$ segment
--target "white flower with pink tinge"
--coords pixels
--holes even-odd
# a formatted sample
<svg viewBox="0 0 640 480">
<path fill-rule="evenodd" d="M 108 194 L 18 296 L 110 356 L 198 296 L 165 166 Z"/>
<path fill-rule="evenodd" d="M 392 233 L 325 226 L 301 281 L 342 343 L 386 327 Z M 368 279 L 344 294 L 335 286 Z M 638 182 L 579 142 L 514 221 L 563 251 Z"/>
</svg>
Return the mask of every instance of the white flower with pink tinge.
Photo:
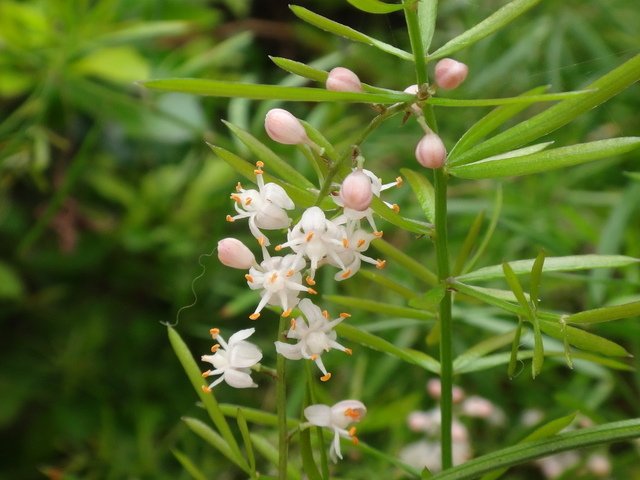
<svg viewBox="0 0 640 480">
<path fill-rule="evenodd" d="M 236 388 L 248 388 L 257 387 L 249 375 L 250 369 L 262 359 L 260 348 L 245 340 L 254 333 L 255 329 L 253 328 L 238 331 L 231 336 L 228 343 L 221 337 L 219 329 L 213 327 L 210 331 L 213 339 L 219 341 L 212 348 L 213 355 L 202 355 L 201 360 L 212 364 L 215 370 L 207 370 L 201 374 L 205 378 L 215 375 L 221 375 L 208 386 L 201 387 L 208 393 L 217 385 L 224 381 L 229 385 Z"/>
<path fill-rule="evenodd" d="M 235 203 L 234 207 L 238 214 L 234 216 L 227 215 L 226 219 L 230 222 L 244 218 L 248 218 L 249 227 L 252 234 L 260 243 L 269 246 L 269 241 L 260 229 L 270 230 L 287 228 L 292 223 L 285 210 L 290 210 L 296 207 L 282 187 L 274 183 L 264 183 L 262 167 L 265 165 L 261 162 L 257 162 L 255 172 L 258 189 L 244 189 L 239 182 L 236 188 L 236 193 L 230 194 Z"/>
<path fill-rule="evenodd" d="M 320 261 L 326 258 L 344 269 L 345 267 L 338 253 L 345 251 L 346 233 L 342 227 L 327 219 L 323 211 L 318 207 L 314 206 L 307 209 L 303 214 L 300 221 L 287 233 L 288 241 L 276 247 L 276 252 L 287 246 L 299 255 L 307 257 L 310 261 L 310 274 L 306 281 L 311 285 L 316 284 L 313 280 Z"/>
<path fill-rule="evenodd" d="M 245 277 L 249 286 L 253 290 L 260 290 L 261 299 L 253 314 L 248 317 L 253 320 L 259 319 L 261 310 L 267 305 L 280 306 L 283 310 L 282 315 L 286 317 L 298 303 L 298 296 L 300 292 L 315 294 L 316 291 L 302 284 L 302 277 L 301 270 L 307 267 L 304 259 L 297 255 L 291 254 L 281 257 L 271 257 L 263 245 L 264 260 L 257 266 L 250 268 L 248 273 Z"/>
<path fill-rule="evenodd" d="M 303 315 L 291 321 L 291 325 L 286 335 L 287 338 L 298 340 L 297 344 L 290 344 L 278 341 L 275 342 L 276 351 L 289 360 L 310 359 L 314 361 L 323 374 L 321 381 L 328 381 L 332 375 L 326 369 L 321 358 L 322 353 L 329 351 L 333 348 L 344 352 L 350 355 L 353 352 L 336 341 L 337 336 L 334 327 L 350 315 L 343 312 L 337 319 L 330 320 L 327 310 L 323 311 L 306 298 L 301 300 L 298 306 Z"/>
<path fill-rule="evenodd" d="M 328 263 L 334 266 L 342 268 L 342 271 L 338 272 L 333 278 L 337 281 L 341 281 L 349 278 L 356 274 L 359 270 L 363 261 L 376 266 L 376 268 L 381 269 L 385 267 L 386 261 L 370 257 L 363 254 L 368 248 L 371 242 L 376 236 L 361 229 L 356 229 L 350 228 L 351 232 L 347 231 L 345 246 L 344 250 L 338 254 L 343 266 L 329 259 Z"/>
<path fill-rule="evenodd" d="M 343 208 L 343 214 L 337 217 L 334 221 L 338 225 L 343 224 L 347 224 L 358 221 L 365 218 L 373 230 L 376 237 L 382 237 L 382 232 L 378 231 L 373 218 L 373 211 L 371 207 L 361 210 L 352 209 L 347 206 L 340 195 L 336 195 L 332 197 L 335 203 Z M 387 184 L 382 184 L 382 180 L 369 170 L 354 168 L 354 172 L 359 170 L 367 176 L 371 182 L 371 191 L 374 196 L 380 197 L 381 192 L 393 187 L 397 187 L 401 186 L 403 182 L 402 177 L 397 177 L 395 181 Z M 387 202 L 383 202 L 390 208 L 396 212 L 399 212 L 399 205 Z"/>
<path fill-rule="evenodd" d="M 334 431 L 334 437 L 329 452 L 331 460 L 336 463 L 338 458 L 343 459 L 340 446 L 340 437 L 351 439 L 353 443 L 357 445 L 358 441 L 355 427 L 347 428 L 350 424 L 361 421 L 366 414 L 366 408 L 364 404 L 357 400 L 343 400 L 330 407 L 322 404 L 311 405 L 304 409 L 304 415 L 310 424 L 315 426 L 329 428 Z"/>
</svg>

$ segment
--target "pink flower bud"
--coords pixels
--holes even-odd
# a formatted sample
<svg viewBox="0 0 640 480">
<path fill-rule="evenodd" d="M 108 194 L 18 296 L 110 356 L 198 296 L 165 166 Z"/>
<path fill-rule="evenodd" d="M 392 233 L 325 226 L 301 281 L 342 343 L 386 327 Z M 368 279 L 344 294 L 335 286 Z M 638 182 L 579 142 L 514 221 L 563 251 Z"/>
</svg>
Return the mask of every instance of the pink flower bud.
<svg viewBox="0 0 640 480">
<path fill-rule="evenodd" d="M 448 90 L 454 89 L 464 82 L 468 73 L 468 69 L 467 65 L 449 58 L 445 58 L 438 62 L 435 67 L 435 81 L 440 88 Z"/>
<path fill-rule="evenodd" d="M 427 391 L 432 398 L 439 400 L 441 396 L 441 383 L 439 378 L 433 378 L 428 381 L 427 386 Z M 463 400 L 465 395 L 464 391 L 461 387 L 454 385 L 452 388 L 452 399 L 453 403 L 459 403 Z"/>
<path fill-rule="evenodd" d="M 346 92 L 362 92 L 362 85 L 357 75 L 352 71 L 346 68 L 340 67 L 336 67 L 330 71 L 326 83 L 327 90 Z"/>
<path fill-rule="evenodd" d="M 493 403 L 486 399 L 478 396 L 471 396 L 465 400 L 465 401 L 462 405 L 462 412 L 467 415 L 472 417 L 485 418 L 489 418 L 493 413 L 495 409 Z"/>
<path fill-rule="evenodd" d="M 371 179 L 361 170 L 355 170 L 346 177 L 342 183 L 339 195 L 343 203 L 344 207 L 359 211 L 363 211 L 370 207 L 373 195 Z"/>
<path fill-rule="evenodd" d="M 248 269 L 256 264 L 255 258 L 252 252 L 240 241 L 234 238 L 226 238 L 219 241 L 217 246 L 218 256 L 221 263 L 229 267 L 239 269 Z"/>
<path fill-rule="evenodd" d="M 444 145 L 439 136 L 433 133 L 431 133 L 424 136 L 419 142 L 416 147 L 415 154 L 417 161 L 424 167 L 433 169 L 440 168 L 444 165 L 446 157 L 446 150 Z"/>
<path fill-rule="evenodd" d="M 284 109 L 276 108 L 271 110 L 266 114 L 265 121 L 265 130 L 271 139 L 279 143 L 287 145 L 296 145 L 309 142 L 309 140 L 302 124 L 296 117 Z"/>
</svg>

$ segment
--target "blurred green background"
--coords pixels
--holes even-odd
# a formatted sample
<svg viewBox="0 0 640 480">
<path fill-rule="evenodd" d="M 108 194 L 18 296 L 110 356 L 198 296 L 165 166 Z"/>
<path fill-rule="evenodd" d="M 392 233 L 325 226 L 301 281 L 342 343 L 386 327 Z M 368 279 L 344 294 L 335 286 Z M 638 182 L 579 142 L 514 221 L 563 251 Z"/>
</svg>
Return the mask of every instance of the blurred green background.
<svg viewBox="0 0 640 480">
<path fill-rule="evenodd" d="M 219 120 L 228 119 L 265 140 L 261 119 L 272 103 L 148 93 L 133 83 L 140 79 L 185 76 L 271 83 L 296 82 L 270 63 L 269 54 L 330 67 L 350 66 L 367 83 L 400 90 L 414 82 L 410 67 L 367 47 L 331 37 L 295 20 L 284 1 L 218 0 L 29 0 L 2 0 L 0 12 L 0 479 L 189 478 L 170 451 L 185 452 L 211 478 L 236 478 L 226 461 L 181 426 L 181 414 L 200 415 L 194 394 L 170 348 L 162 322 L 174 322 L 178 308 L 192 303 L 191 282 L 200 273 L 199 258 L 225 236 L 247 236 L 244 227 L 223 222 L 238 175 L 210 153 L 204 139 L 246 155 Z M 554 92 L 580 88 L 638 52 L 640 12 L 634 0 L 547 0 L 502 31 L 456 56 L 471 67 L 467 83 L 450 95 L 463 98 L 509 96 L 548 82 Z M 509 259 L 533 257 L 541 247 L 551 256 L 595 252 L 640 256 L 640 186 L 637 153 L 560 172 L 504 182 L 505 204 L 495 237 L 480 267 Z M 491 398 L 504 408 L 518 436 L 517 413 L 535 405 L 551 416 L 579 409 L 598 422 L 640 415 L 638 374 L 571 371 L 552 362 L 535 382 L 525 373 L 510 383 L 501 367 L 460 380 L 467 390 Z M 404 369 L 400 362 L 361 351 L 327 387 L 336 400 L 348 393 L 372 404 L 367 441 L 393 454 L 416 437 L 405 428 L 404 416 L 413 409 L 430 407 L 422 386 L 426 373 Z M 243 327 L 255 297 L 247 293 L 241 273 L 220 267 L 215 257 L 201 257 L 207 271 L 195 285 L 198 303 L 182 312 L 179 330 L 198 356 L 208 350 L 207 332 L 212 325 L 227 331 Z M 602 274 L 549 278 L 543 286 L 544 304 L 569 312 L 639 295 L 640 268 Z M 639 135 L 640 95 L 636 86 L 551 136 L 558 145 L 610 136 Z M 395 177 L 400 166 L 416 167 L 412 152 L 420 133 L 416 126 L 388 122 L 363 147 L 369 163 L 386 182 Z M 408 49 L 402 15 L 373 16 L 360 13 L 344 1 L 299 2 L 324 15 Z M 373 114 L 366 106 L 298 104 L 285 107 L 310 120 L 340 146 Z M 452 251 L 459 247 L 474 216 L 483 208 L 490 213 L 496 182 L 454 182 L 451 189 Z M 496 0 L 442 0 L 434 45 L 440 45 L 504 4 Z M 448 148 L 486 109 L 437 109 L 443 137 Z M 425 344 L 426 326 L 401 320 L 380 326 L 377 333 L 397 343 L 437 352 Z M 258 394 L 220 389 L 221 400 L 273 410 L 273 386 L 263 380 Z M 640 328 L 633 320 L 598 328 L 598 332 L 624 344 L 637 358 L 640 353 Z M 435 263 L 427 241 L 387 228 L 385 238 L 431 266 Z M 399 299 L 362 279 L 335 286 L 325 281 L 323 293 L 337 291 L 400 303 Z M 459 323 L 455 350 L 463 351 L 491 329 L 480 321 Z M 637 475 L 637 453 L 625 445 L 614 447 L 617 475 Z M 507 435 L 472 424 L 478 454 L 496 448 Z M 422 215 L 408 187 L 393 193 L 407 216 Z M 375 478 L 381 467 L 373 460 L 344 478 Z M 369 313 L 352 312 L 358 326 L 373 328 L 381 319 Z M 306 172 L 312 172 L 294 150 L 272 146 Z M 266 335 L 257 339 L 265 351 L 265 364 L 275 364 L 271 338 Z M 293 388 L 290 414 L 298 417 L 303 389 Z M 388 273 L 397 273 L 409 288 L 421 288 L 391 263 Z M 481 319 L 494 314 L 468 308 L 461 317 Z M 537 478 L 535 468 L 523 468 L 511 478 Z"/>
</svg>

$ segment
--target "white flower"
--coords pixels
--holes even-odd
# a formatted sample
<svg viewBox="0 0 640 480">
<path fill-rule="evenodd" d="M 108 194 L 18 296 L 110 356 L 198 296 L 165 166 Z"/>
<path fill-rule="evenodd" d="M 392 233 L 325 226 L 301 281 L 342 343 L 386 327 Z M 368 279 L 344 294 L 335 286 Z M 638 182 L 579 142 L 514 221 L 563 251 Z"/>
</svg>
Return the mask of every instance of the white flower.
<svg viewBox="0 0 640 480">
<path fill-rule="evenodd" d="M 229 385 L 236 388 L 243 388 L 258 387 L 251 378 L 249 372 L 251 367 L 258 363 L 262 359 L 262 354 L 259 348 L 253 344 L 244 340 L 254 333 L 255 328 L 240 330 L 231 336 L 227 344 L 221 336 L 217 328 L 212 328 L 210 332 L 213 339 L 219 341 L 212 348 L 213 355 L 202 355 L 201 360 L 212 364 L 215 370 L 207 370 L 201 374 L 205 378 L 214 375 L 221 375 L 208 386 L 203 386 L 204 392 L 210 392 L 215 386 L 224 381 Z"/>
<path fill-rule="evenodd" d="M 288 241 L 276 247 L 277 251 L 288 246 L 295 252 L 306 257 L 310 260 L 310 275 L 307 280 L 310 285 L 314 284 L 313 280 L 320 261 L 326 258 L 345 269 L 339 254 L 345 250 L 347 242 L 345 229 L 327 219 L 323 211 L 318 207 L 314 206 L 307 209 L 303 214 L 300 220 L 288 233 Z"/>
<path fill-rule="evenodd" d="M 351 354 L 351 350 L 336 342 L 337 335 L 333 328 L 350 315 L 343 313 L 338 318 L 329 321 L 327 311 L 322 311 L 308 299 L 302 299 L 298 307 L 303 315 L 292 321 L 291 326 L 287 333 L 287 338 L 299 340 L 295 345 L 277 341 L 275 343 L 277 352 L 289 360 L 310 359 L 314 361 L 323 374 L 321 381 L 327 381 L 331 378 L 331 374 L 327 372 L 321 358 L 322 353 L 327 352 L 332 348 Z"/>
<path fill-rule="evenodd" d="M 321 404 L 312 405 L 305 408 L 304 413 L 305 418 L 313 425 L 333 429 L 334 433 L 334 438 L 330 448 L 330 457 L 334 463 L 337 462 L 337 458 L 343 459 L 341 452 L 340 445 L 340 437 L 346 438 L 350 438 L 355 445 L 359 442 L 355 435 L 356 431 L 355 426 L 347 430 L 349 424 L 361 421 L 366 413 L 366 408 L 362 402 L 355 400 L 345 400 L 337 403 L 331 407 Z"/>
<path fill-rule="evenodd" d="M 433 473 L 441 471 L 441 451 L 440 442 L 436 441 L 421 440 L 407 445 L 400 451 L 399 456 L 402 461 L 418 469 L 427 468 Z M 458 442 L 454 441 L 452 444 L 452 460 L 454 466 L 462 464 L 472 457 L 471 445 L 467 442 Z"/>
<path fill-rule="evenodd" d="M 344 249 L 337 254 L 342 263 L 339 264 L 331 259 L 327 259 L 328 263 L 334 266 L 342 268 L 342 271 L 337 273 L 334 277 L 336 281 L 342 281 L 355 275 L 360 268 L 362 261 L 375 265 L 379 269 L 385 268 L 386 263 L 384 260 L 374 259 L 363 254 L 369 247 L 371 241 L 377 237 L 361 229 L 356 229 L 350 228 L 354 225 L 348 225 L 346 240 L 344 243 Z"/>
<path fill-rule="evenodd" d="M 249 286 L 253 290 L 260 290 L 261 299 L 255 311 L 249 318 L 253 320 L 259 318 L 261 310 L 267 305 L 280 306 L 283 310 L 282 315 L 287 317 L 298 302 L 298 296 L 301 291 L 313 294 L 318 292 L 302 284 L 302 276 L 300 271 L 306 267 L 304 260 L 298 255 L 290 254 L 283 257 L 271 257 L 263 245 L 263 254 L 265 258 L 261 264 L 250 268 L 248 273 L 245 277 Z"/>
<path fill-rule="evenodd" d="M 344 213 L 333 221 L 337 224 L 347 224 L 351 222 L 356 222 L 366 217 L 369 224 L 374 231 L 375 237 L 382 237 L 382 232 L 378 231 L 372 216 L 373 211 L 370 207 L 363 210 L 357 210 L 347 207 L 339 195 L 332 197 L 335 203 L 344 208 Z M 393 187 L 402 185 L 403 181 L 401 177 L 397 177 L 395 182 L 385 184 L 372 172 L 365 169 L 359 170 L 366 175 L 370 179 L 372 192 L 376 197 L 380 197 L 381 192 Z M 390 208 L 396 212 L 399 212 L 399 205 L 383 202 Z"/>
<path fill-rule="evenodd" d="M 260 228 L 269 230 L 286 228 L 292 223 L 285 210 L 292 210 L 295 206 L 293 202 L 282 187 L 274 183 L 264 183 L 262 167 L 264 166 L 262 162 L 257 162 L 255 171 L 258 190 L 251 189 L 245 190 L 239 182 L 236 188 L 236 193 L 230 195 L 235 202 L 235 208 L 238 214 L 234 216 L 227 215 L 226 219 L 231 222 L 244 218 L 249 218 L 249 227 L 252 234 L 261 244 L 269 245 L 269 240 L 261 233 Z"/>
</svg>

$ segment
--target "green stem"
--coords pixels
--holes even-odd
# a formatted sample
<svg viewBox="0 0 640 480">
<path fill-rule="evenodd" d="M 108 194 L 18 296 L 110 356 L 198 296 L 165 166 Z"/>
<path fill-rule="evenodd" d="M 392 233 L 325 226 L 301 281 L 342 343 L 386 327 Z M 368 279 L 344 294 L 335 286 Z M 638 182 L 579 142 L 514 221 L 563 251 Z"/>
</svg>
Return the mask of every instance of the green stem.
<svg viewBox="0 0 640 480">
<path fill-rule="evenodd" d="M 444 470 L 452 467 L 452 440 L 451 436 L 452 410 L 453 365 L 452 350 L 452 334 L 451 293 L 447 288 L 440 304 L 440 346 L 441 386 L 442 390 L 440 403 L 441 413 L 441 438 L 442 466 Z M 446 288 L 450 272 L 447 238 L 447 177 L 445 171 L 441 168 L 434 171 L 435 209 L 435 245 L 439 280 Z M 424 51 L 417 12 L 417 1 L 405 0 L 405 17 L 415 62 L 417 83 L 420 85 L 428 82 Z M 437 134 L 437 124 L 432 107 L 428 104 L 424 108 L 426 122 L 431 130 Z"/>
<path fill-rule="evenodd" d="M 287 480 L 288 441 L 287 428 L 286 397 L 286 387 L 285 374 L 286 358 L 278 354 L 276 363 L 277 377 L 276 395 L 279 438 L 279 463 L 278 467 L 279 472 L 278 477 L 279 480 Z M 281 316 L 278 327 L 278 339 L 285 342 L 284 333 L 286 329 L 286 318 Z"/>
</svg>

